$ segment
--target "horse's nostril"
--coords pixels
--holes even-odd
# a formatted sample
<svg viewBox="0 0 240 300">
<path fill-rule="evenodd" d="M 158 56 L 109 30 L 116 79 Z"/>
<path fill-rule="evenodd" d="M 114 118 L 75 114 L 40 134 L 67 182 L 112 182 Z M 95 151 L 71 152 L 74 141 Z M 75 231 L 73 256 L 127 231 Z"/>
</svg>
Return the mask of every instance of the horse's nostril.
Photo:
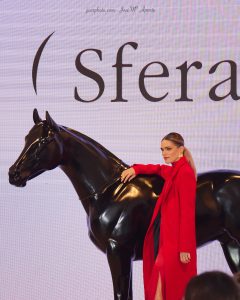
<svg viewBox="0 0 240 300">
<path fill-rule="evenodd" d="M 20 174 L 19 171 L 14 168 L 15 169 L 11 168 L 10 167 L 8 174 L 9 174 L 9 178 L 14 179 L 20 178 L 19 177 Z"/>
</svg>

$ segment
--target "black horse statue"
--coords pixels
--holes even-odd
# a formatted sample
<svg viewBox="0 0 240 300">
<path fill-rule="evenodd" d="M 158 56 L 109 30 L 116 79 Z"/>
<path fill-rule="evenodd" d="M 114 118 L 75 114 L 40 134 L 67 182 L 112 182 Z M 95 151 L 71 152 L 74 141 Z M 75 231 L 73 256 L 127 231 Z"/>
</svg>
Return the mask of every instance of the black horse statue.
<svg viewBox="0 0 240 300">
<path fill-rule="evenodd" d="M 46 111 L 46 120 L 41 120 L 35 108 L 33 115 L 34 125 L 25 138 L 25 147 L 17 160 L 9 170 L 9 183 L 19 187 L 25 186 L 27 181 L 37 176 L 45 171 L 53 169 L 58 166 L 64 171 L 71 181 L 82 203 L 87 215 L 89 234 L 91 240 L 100 250 L 106 253 L 112 276 L 115 300 L 132 300 L 132 261 L 142 259 L 142 252 L 144 237 L 146 233 L 156 201 L 162 189 L 164 180 L 156 175 L 140 175 L 126 183 L 121 183 L 120 176 L 123 170 L 130 167 L 98 143 L 85 135 L 64 126 L 58 125 Z M 233 273 L 240 271 L 240 171 L 218 170 L 205 173 L 198 174 L 196 205 L 196 221 L 197 243 L 198 247 L 215 240 L 220 242 L 227 262 Z"/>
</svg>

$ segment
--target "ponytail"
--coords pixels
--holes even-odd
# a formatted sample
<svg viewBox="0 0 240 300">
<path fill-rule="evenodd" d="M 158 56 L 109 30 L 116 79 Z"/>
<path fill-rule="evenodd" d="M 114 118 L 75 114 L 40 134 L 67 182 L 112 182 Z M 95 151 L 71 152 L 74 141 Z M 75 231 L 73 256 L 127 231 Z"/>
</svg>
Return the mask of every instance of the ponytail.
<svg viewBox="0 0 240 300">
<path fill-rule="evenodd" d="M 194 172 L 196 180 L 197 180 L 197 176 L 196 167 L 190 151 L 189 150 L 189 149 L 184 146 L 184 149 L 183 154 L 192 168 Z"/>
</svg>

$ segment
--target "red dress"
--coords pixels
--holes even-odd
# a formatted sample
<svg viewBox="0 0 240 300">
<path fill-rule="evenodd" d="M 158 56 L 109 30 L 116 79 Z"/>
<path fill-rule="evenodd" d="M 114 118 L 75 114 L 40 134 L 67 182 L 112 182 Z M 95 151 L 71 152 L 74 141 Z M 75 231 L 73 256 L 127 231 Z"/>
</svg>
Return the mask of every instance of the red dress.
<svg viewBox="0 0 240 300">
<path fill-rule="evenodd" d="M 161 280 L 163 300 L 181 300 L 184 294 L 185 288 L 189 280 L 197 274 L 196 236 L 195 229 L 195 210 L 196 188 L 196 181 L 194 172 L 184 156 L 170 166 L 157 164 L 157 165 L 147 164 L 149 165 L 136 164 L 132 166 L 137 174 L 156 174 L 162 177 L 165 181 L 163 189 L 157 201 L 148 230 L 145 237 L 143 251 L 143 274 L 144 280 L 145 300 L 154 300 L 159 276 Z M 159 245 L 158 254 L 155 261 L 154 254 L 154 246 L 153 223 L 160 209 L 161 213 Z M 191 256 L 190 262 L 185 264 L 180 261 L 180 252 L 189 252 Z"/>
</svg>

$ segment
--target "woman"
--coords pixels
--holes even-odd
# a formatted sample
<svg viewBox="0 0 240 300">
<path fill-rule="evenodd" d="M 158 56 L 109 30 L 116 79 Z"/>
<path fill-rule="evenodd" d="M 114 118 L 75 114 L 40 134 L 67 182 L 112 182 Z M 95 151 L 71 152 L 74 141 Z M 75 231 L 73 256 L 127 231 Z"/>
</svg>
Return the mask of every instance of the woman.
<svg viewBox="0 0 240 300">
<path fill-rule="evenodd" d="M 197 272 L 196 263 L 196 245 L 195 222 L 196 173 L 194 163 L 190 153 L 184 145 L 184 141 L 181 135 L 173 132 L 165 136 L 161 142 L 161 149 L 163 157 L 166 163 L 171 163 L 173 166 L 147 164 L 149 165 L 135 164 L 130 168 L 122 172 L 121 179 L 124 183 L 139 174 L 156 174 L 162 177 L 165 181 L 163 189 L 156 203 L 150 224 L 144 240 L 143 255 L 143 267 L 145 298 L 147 300 L 181 300 L 186 286 L 191 277 L 195 276 Z M 160 212 L 160 224 L 159 245 L 156 260 L 154 256 L 154 243 L 153 224 L 156 217 Z"/>
</svg>

